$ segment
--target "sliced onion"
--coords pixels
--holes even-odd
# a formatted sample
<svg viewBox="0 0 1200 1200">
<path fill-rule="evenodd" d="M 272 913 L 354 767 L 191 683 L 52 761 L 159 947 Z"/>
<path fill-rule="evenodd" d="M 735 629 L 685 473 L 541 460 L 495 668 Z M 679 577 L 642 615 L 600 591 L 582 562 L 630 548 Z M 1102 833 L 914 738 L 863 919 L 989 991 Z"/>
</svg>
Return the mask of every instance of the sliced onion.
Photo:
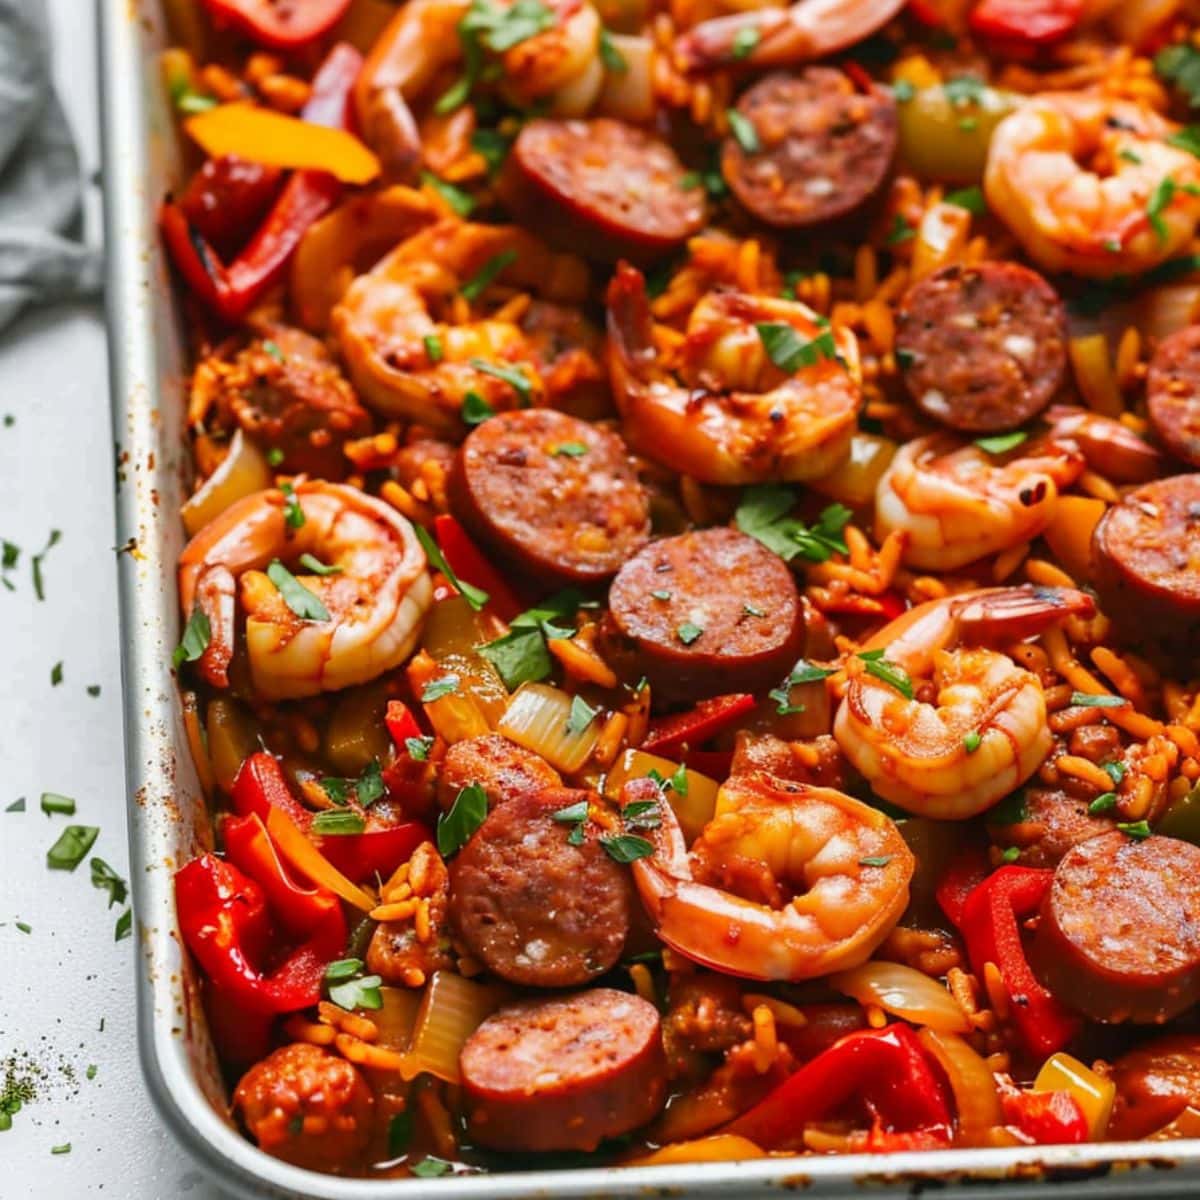
<svg viewBox="0 0 1200 1200">
<path fill-rule="evenodd" d="M 622 72 L 606 71 L 603 86 L 597 101 L 597 112 L 636 123 L 651 121 L 655 113 L 653 80 L 654 44 L 650 37 L 610 33 L 608 35 L 613 48 L 626 65 Z"/>
<path fill-rule="evenodd" d="M 674 787 L 667 789 L 667 798 L 688 844 L 694 841 L 713 818 L 719 784 L 708 776 L 690 769 L 685 772 L 687 782 L 686 791 L 682 794 Z M 609 799 L 616 801 L 626 780 L 649 777 L 651 770 L 657 771 L 661 778 L 670 780 L 678 769 L 679 763 L 639 750 L 629 749 L 624 752 L 613 765 L 605 779 L 604 793 Z"/>
<path fill-rule="evenodd" d="M 590 60 L 580 73 L 553 94 L 550 104 L 550 110 L 554 116 L 568 118 L 581 117 L 587 114 L 599 95 L 604 85 L 605 72 L 598 56 Z"/>
<path fill-rule="evenodd" d="M 416 991 L 384 985 L 380 989 L 381 1003 L 380 1009 L 371 1013 L 370 1018 L 378 1029 L 378 1044 L 383 1048 L 395 1051 L 407 1051 L 411 1043 L 423 994 Z"/>
<path fill-rule="evenodd" d="M 406 1079 L 412 1079 L 423 1072 L 452 1083 L 460 1082 L 459 1056 L 466 1041 L 482 1022 L 504 1002 L 508 995 L 506 989 L 480 984 L 449 971 L 434 972 L 427 986 L 417 1013 L 411 1046 L 407 1055 L 408 1064 L 401 1072 Z"/>
<path fill-rule="evenodd" d="M 860 432 L 853 435 L 849 457 L 828 475 L 810 482 L 809 487 L 854 508 L 859 508 L 872 502 L 879 479 L 890 464 L 897 450 L 897 444 L 890 439 L 869 433 Z"/>
<path fill-rule="evenodd" d="M 599 734 L 600 720 L 594 719 L 578 731 L 568 731 L 573 698 L 561 689 L 542 683 L 524 683 L 514 695 L 498 724 L 497 731 L 519 745 L 539 755 L 562 773 L 571 774 L 580 769 L 591 753 Z"/>
<path fill-rule="evenodd" d="M 912 1022 L 943 1032 L 964 1033 L 971 1029 L 966 1015 L 944 985 L 915 969 L 898 963 L 874 961 L 830 977 L 832 986 L 863 1004 L 875 1005 L 887 1012 Z"/>
<path fill-rule="evenodd" d="M 1149 289 L 1138 297 L 1135 310 L 1137 326 L 1145 335 L 1159 340 L 1178 330 L 1194 323 L 1200 312 L 1200 282 L 1178 282 Z"/>
<path fill-rule="evenodd" d="M 189 535 L 194 535 L 238 500 L 273 486 L 274 480 L 270 467 L 256 445 L 238 429 L 231 440 L 229 451 L 224 460 L 202 485 L 183 505 L 181 511 L 182 520 Z"/>
<path fill-rule="evenodd" d="M 990 1145 L 991 1131 L 1002 1122 L 1002 1112 L 994 1076 L 984 1059 L 962 1038 L 955 1034 L 924 1028 L 917 1033 L 922 1045 L 937 1061 L 946 1073 L 954 1098 L 958 1119 L 957 1142 L 967 1145 Z"/>
<path fill-rule="evenodd" d="M 1113 367 L 1107 338 L 1102 332 L 1089 335 L 1071 338 L 1069 342 L 1069 354 L 1078 388 L 1088 407 L 1097 412 L 1112 417 L 1118 417 L 1123 410 L 1124 404 Z"/>
</svg>

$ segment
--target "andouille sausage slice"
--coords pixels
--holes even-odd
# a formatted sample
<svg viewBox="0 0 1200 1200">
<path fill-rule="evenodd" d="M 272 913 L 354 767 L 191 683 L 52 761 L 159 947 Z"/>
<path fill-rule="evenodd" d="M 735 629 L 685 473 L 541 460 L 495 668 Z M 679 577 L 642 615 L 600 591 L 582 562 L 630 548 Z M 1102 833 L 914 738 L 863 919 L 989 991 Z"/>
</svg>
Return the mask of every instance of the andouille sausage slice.
<svg viewBox="0 0 1200 1200">
<path fill-rule="evenodd" d="M 743 532 L 716 526 L 652 542 L 624 565 L 611 585 L 602 638 L 613 662 L 632 679 L 645 674 L 655 697 L 670 702 L 686 702 L 717 694 L 763 690 L 783 680 L 802 653 L 804 636 L 803 610 L 795 582 L 783 560 Z"/>
<path fill-rule="evenodd" d="M 666 1093 L 667 1075 L 658 1010 L 645 999 L 605 987 L 579 993 L 512 1004 L 489 1016 L 467 1040 L 461 1052 L 460 1063 L 469 1131 L 477 1143 L 500 1150 L 539 1151 L 593 1151 L 603 1140 L 628 1133 L 652 1120 L 661 1111 Z"/>
<path fill-rule="evenodd" d="M 1029 788 L 1025 793 L 1022 818 L 1014 823 L 988 822 L 987 830 L 992 843 L 1002 851 L 1018 850 L 1018 862 L 1025 866 L 1037 868 L 1053 868 L 1076 845 L 1091 838 L 1104 835 L 1113 830 L 1113 820 L 1089 814 L 1089 801 L 1071 796 L 1059 789 Z"/>
<path fill-rule="evenodd" d="M 1116 1102 L 1107 1131 L 1109 1140 L 1134 1140 L 1144 1138 L 1172 1122 L 1186 1107 L 1200 1107 L 1200 1035 L 1192 1033 L 1167 1036 L 1136 1047 L 1113 1062 L 1111 1076 L 1117 1088 Z"/>
<path fill-rule="evenodd" d="M 544 759 L 495 733 L 462 740 L 450 746 L 440 764 L 437 782 L 437 798 L 442 809 L 448 810 L 463 788 L 477 783 L 486 794 L 489 809 L 525 794 L 563 786 L 561 777 Z"/>
<path fill-rule="evenodd" d="M 509 208 L 548 240 L 566 242 L 574 252 L 607 262 L 625 257 L 642 263 L 668 254 L 702 229 L 706 217 L 704 188 L 689 185 L 686 170 L 671 147 L 653 134 L 618 120 L 601 118 L 590 120 L 533 119 L 524 125 L 506 160 L 498 190 Z"/>
<path fill-rule="evenodd" d="M 721 167 L 723 176 L 742 205 L 762 221 L 780 228 L 806 227 L 844 218 L 856 212 L 881 188 L 890 171 L 898 143 L 896 105 L 889 91 L 880 87 L 860 92 L 848 76 L 833 67 L 812 66 L 797 74 L 774 73 L 761 80 L 741 95 L 731 122 L 734 131 L 722 144 Z"/>
<path fill-rule="evenodd" d="M 571 844 L 572 824 L 554 820 L 554 813 L 591 798 L 587 791 L 553 788 L 518 796 L 494 809 L 452 863 L 450 921 L 466 947 L 491 973 L 519 986 L 566 987 L 583 985 L 611 968 L 619 959 L 630 927 L 632 894 L 628 876 L 591 833 L 578 845 Z"/>
<path fill-rule="evenodd" d="M 1160 343 L 1151 360 L 1147 378 L 1147 411 L 1156 433 L 1170 453 L 1190 466 L 1200 467 L 1200 325 L 1190 325 L 1173 333 Z"/>
<path fill-rule="evenodd" d="M 1154 657 L 1200 662 L 1200 648 L 1195 633 L 1200 617 L 1200 473 L 1158 479 L 1125 494 L 1119 503 L 1110 507 L 1097 524 L 1092 537 L 1093 576 L 1105 614 L 1116 622 L 1121 636 Z"/>
<path fill-rule="evenodd" d="M 1043 410 L 1063 385 L 1067 362 L 1066 310 L 1054 289 L 1041 275 L 1015 262 L 984 262 L 973 266 L 951 265 L 913 284 L 902 300 L 896 319 L 896 354 L 907 390 L 926 415 L 953 429 L 971 433 L 993 433 L 1015 429 Z"/>
<path fill-rule="evenodd" d="M 626 445 L 617 434 L 580 419 L 547 408 L 504 412 L 480 424 L 463 442 L 448 484 L 452 510 L 473 534 L 514 567 L 552 585 L 588 584 L 607 580 L 648 539 L 650 527 L 648 497 L 635 472 Z"/>
<path fill-rule="evenodd" d="M 1140 841 L 1117 830 L 1076 844 L 1060 861 L 1042 908 L 1032 950 L 1034 962 L 1048 988 L 1059 998 L 1095 1021 L 1110 1022 L 1161 1023 L 1179 1014 L 1200 999 L 1200 848 L 1178 839 L 1154 835 Z"/>
</svg>

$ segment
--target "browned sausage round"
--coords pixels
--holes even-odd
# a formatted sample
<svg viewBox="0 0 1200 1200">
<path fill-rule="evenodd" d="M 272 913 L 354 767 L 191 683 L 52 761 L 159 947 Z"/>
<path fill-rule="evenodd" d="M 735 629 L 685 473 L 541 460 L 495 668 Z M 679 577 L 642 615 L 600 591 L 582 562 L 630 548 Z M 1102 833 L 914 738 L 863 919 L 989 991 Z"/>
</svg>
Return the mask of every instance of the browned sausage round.
<svg viewBox="0 0 1200 1200">
<path fill-rule="evenodd" d="M 1188 1106 L 1200 1108 L 1200 1037 L 1192 1033 L 1162 1038 L 1128 1052 L 1114 1063 L 1111 1076 L 1117 1088 L 1117 1098 L 1106 1135 L 1113 1140 L 1134 1140 L 1142 1138 L 1169 1124 Z"/>
<path fill-rule="evenodd" d="M 1035 963 L 1045 982 L 1058 997 L 1093 1020 L 1108 1022 L 1160 1023 L 1174 1017 L 1200 999 L 1200 847 L 1158 834 L 1139 841 L 1116 830 L 1079 843 L 1060 860 L 1042 910 L 1032 949 Z"/>
<path fill-rule="evenodd" d="M 1157 434 L 1170 453 L 1191 466 L 1200 468 L 1200 326 L 1192 325 L 1175 332 L 1162 341 L 1152 357 L 1147 378 L 1147 405 L 1149 417 Z"/>
<path fill-rule="evenodd" d="M 463 443 L 450 478 L 451 507 L 472 533 L 515 567 L 553 585 L 594 583 L 609 578 L 649 535 L 649 500 L 634 471 L 626 446 L 617 433 L 549 409 L 528 409 L 499 414 L 478 426 Z"/>
<path fill-rule="evenodd" d="M 1150 656 L 1176 661 L 1177 665 L 1200 659 L 1200 646 L 1194 633 L 1200 617 L 1200 473 L 1157 480 L 1125 494 L 1119 503 L 1110 507 L 1095 527 L 1092 540 L 1093 575 L 1105 614 L 1114 620 L 1124 638 Z"/>
<path fill-rule="evenodd" d="M 590 120 L 534 119 L 524 125 L 507 158 L 498 190 L 509 208 L 546 238 L 564 243 L 576 252 L 608 262 L 624 257 L 643 262 L 671 252 L 704 227 L 706 194 L 701 186 L 687 187 L 687 174 L 672 148 L 654 135 L 617 120 L 602 118 Z"/>
<path fill-rule="evenodd" d="M 343 1058 L 317 1046 L 302 1042 L 281 1047 L 250 1068 L 238 1083 L 233 1096 L 233 1111 L 262 1150 L 284 1161 L 313 1170 L 334 1171 L 354 1166 L 366 1149 L 371 1136 L 374 1101 L 369 1085 L 355 1066 Z"/>
<path fill-rule="evenodd" d="M 1076 844 L 1113 831 L 1113 820 L 1089 814 L 1088 800 L 1075 798 L 1057 789 L 1029 788 L 1025 794 L 1023 819 L 1010 824 L 990 822 L 987 827 L 992 843 L 1002 850 L 1017 849 L 1021 865 L 1038 868 L 1053 868 Z"/>
<path fill-rule="evenodd" d="M 846 217 L 860 208 L 884 183 L 895 155 L 898 139 L 896 106 L 890 92 L 880 87 L 861 93 L 842 71 L 819 65 L 794 75 L 777 73 L 762 79 L 742 95 L 731 118 L 732 133 L 722 144 L 721 167 L 724 177 L 742 205 L 765 223 L 784 228 L 804 227 Z"/>
<path fill-rule="evenodd" d="M 658 1010 L 646 1000 L 611 989 L 599 988 L 571 995 L 526 1001 L 505 1007 L 486 1019 L 465 1043 L 459 1058 L 470 1133 L 479 1144 L 506 1151 L 592 1151 L 605 1139 L 625 1134 L 649 1122 L 661 1111 L 666 1091 L 666 1068 Z"/>
<path fill-rule="evenodd" d="M 478 784 L 485 791 L 489 809 L 516 797 L 562 786 L 561 777 L 544 759 L 495 733 L 462 740 L 451 746 L 439 766 L 437 793 L 440 806 L 448 811 L 462 789 L 472 784 Z"/>
<path fill-rule="evenodd" d="M 804 635 L 803 612 L 795 582 L 785 563 L 754 539 L 732 528 L 714 527 L 653 542 L 624 565 L 611 586 L 604 634 L 606 649 L 612 660 L 630 678 L 646 675 L 655 697 L 670 702 L 686 702 L 722 693 L 763 690 L 783 680 L 802 652 Z"/>
<path fill-rule="evenodd" d="M 986 262 L 971 266 L 951 265 L 914 284 L 903 298 L 896 320 L 896 354 L 907 390 L 926 415 L 954 429 L 972 433 L 991 433 L 1015 429 L 1046 408 L 1063 383 L 1066 369 L 1067 326 L 1064 306 L 1054 289 L 1041 275 L 1017 263 Z"/>
<path fill-rule="evenodd" d="M 451 865 L 450 920 L 472 955 L 494 974 L 519 986 L 566 987 L 583 985 L 611 968 L 621 955 L 631 920 L 631 889 L 628 876 L 590 832 L 580 845 L 571 845 L 572 824 L 554 820 L 553 813 L 589 799 L 589 792 L 557 788 L 518 796 L 494 809 Z"/>
</svg>

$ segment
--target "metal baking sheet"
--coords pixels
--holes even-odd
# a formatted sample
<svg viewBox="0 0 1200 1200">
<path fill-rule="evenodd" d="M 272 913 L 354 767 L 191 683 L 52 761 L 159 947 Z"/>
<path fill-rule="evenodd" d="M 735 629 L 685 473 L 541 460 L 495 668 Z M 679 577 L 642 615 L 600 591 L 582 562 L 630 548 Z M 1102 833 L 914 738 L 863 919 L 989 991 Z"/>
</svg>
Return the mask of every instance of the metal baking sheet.
<svg viewBox="0 0 1200 1200">
<path fill-rule="evenodd" d="M 138 937 L 137 996 L 141 1060 L 151 1093 L 166 1124 L 215 1181 L 235 1195 L 333 1200 L 582 1197 L 760 1197 L 794 1190 L 833 1196 L 866 1188 L 878 1195 L 911 1195 L 930 1187 L 947 1197 L 1010 1197 L 1188 1196 L 1200 1191 L 1200 1141 L 911 1152 L 881 1156 L 777 1158 L 750 1162 L 529 1172 L 423 1180 L 349 1180 L 303 1171 L 261 1153 L 233 1128 L 190 967 L 179 949 L 171 883 L 174 870 L 211 840 L 204 801 L 189 757 L 169 658 L 180 632 L 174 565 L 184 539 L 178 515 L 187 468 L 183 424 L 186 361 L 180 318 L 155 230 L 155 206 L 178 176 L 179 148 L 156 65 L 166 41 L 161 0 L 98 0 L 101 32 L 101 91 L 108 260 L 108 310 L 114 434 L 118 447 L 118 533 L 132 874 Z"/>
</svg>

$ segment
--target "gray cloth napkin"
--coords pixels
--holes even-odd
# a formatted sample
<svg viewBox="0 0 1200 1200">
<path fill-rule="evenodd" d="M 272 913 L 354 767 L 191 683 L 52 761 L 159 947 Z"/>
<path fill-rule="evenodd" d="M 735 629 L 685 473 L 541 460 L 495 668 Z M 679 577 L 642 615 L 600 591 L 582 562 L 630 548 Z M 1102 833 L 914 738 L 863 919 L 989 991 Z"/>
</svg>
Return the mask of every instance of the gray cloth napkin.
<svg viewBox="0 0 1200 1200">
<path fill-rule="evenodd" d="M 0 0 L 0 328 L 9 323 L 25 305 L 94 294 L 101 286 L 100 254 L 81 243 L 82 192 L 79 161 L 70 129 L 52 86 L 49 32 L 43 0 Z"/>
</svg>

